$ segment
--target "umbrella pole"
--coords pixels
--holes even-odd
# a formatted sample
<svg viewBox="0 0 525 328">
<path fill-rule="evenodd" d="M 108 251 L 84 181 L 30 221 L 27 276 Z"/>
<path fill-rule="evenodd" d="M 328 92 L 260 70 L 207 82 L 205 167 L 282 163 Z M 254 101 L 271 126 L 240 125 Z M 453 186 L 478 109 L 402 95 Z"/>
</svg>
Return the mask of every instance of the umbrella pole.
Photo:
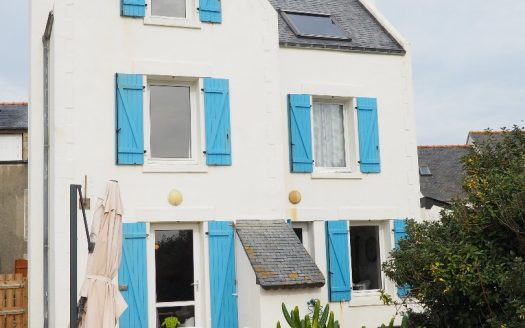
<svg viewBox="0 0 525 328">
<path fill-rule="evenodd" d="M 81 186 L 77 185 L 70 185 L 70 328 L 77 328 L 78 326 L 77 320 L 78 316 L 77 303 L 77 192 Z"/>
</svg>

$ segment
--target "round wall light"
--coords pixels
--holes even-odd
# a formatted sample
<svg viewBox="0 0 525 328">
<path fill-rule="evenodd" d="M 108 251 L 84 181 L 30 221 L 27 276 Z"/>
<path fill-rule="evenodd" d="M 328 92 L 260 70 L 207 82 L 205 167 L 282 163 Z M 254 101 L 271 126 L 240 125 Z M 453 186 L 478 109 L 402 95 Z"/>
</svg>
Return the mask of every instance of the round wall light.
<svg viewBox="0 0 525 328">
<path fill-rule="evenodd" d="M 294 190 L 289 193 L 289 199 L 290 203 L 295 204 L 296 204 L 300 203 L 301 199 L 301 193 L 299 191 L 295 190 Z"/>
<path fill-rule="evenodd" d="M 181 192 L 175 189 L 174 189 L 170 191 L 168 195 L 168 201 L 172 206 L 176 206 L 180 205 L 183 201 L 183 197 Z"/>
</svg>

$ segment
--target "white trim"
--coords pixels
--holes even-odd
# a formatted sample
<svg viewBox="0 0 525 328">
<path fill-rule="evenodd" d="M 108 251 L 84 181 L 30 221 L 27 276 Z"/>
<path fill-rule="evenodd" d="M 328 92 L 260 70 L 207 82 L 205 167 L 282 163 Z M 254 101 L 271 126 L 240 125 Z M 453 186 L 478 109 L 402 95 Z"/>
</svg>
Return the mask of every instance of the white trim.
<svg viewBox="0 0 525 328">
<path fill-rule="evenodd" d="M 147 76 L 146 91 L 144 95 L 144 147 L 146 151 L 143 169 L 143 173 L 204 173 L 209 170 L 205 164 L 204 146 L 204 117 L 203 102 L 199 91 L 202 85 L 201 79 L 180 77 L 154 76 Z M 151 146 L 150 141 L 151 131 L 150 108 L 150 87 L 156 85 L 177 86 L 190 87 L 191 125 L 191 158 L 185 159 L 175 159 L 151 158 Z"/>
<path fill-rule="evenodd" d="M 352 290 L 352 298 L 351 305 L 363 305 L 364 302 L 367 305 L 371 305 L 375 304 L 374 299 L 378 301 L 377 303 L 382 303 L 379 299 L 380 289 L 386 289 L 386 278 L 380 264 L 387 259 L 388 252 L 385 241 L 387 237 L 390 238 L 390 234 L 387 233 L 390 221 L 357 221 L 349 220 L 349 232 L 350 254 L 350 266 L 351 278 L 352 276 L 351 245 L 351 233 L 350 231 L 351 227 L 368 226 L 378 226 L 379 257 L 377 261 L 379 262 L 379 267 L 380 281 L 381 285 L 379 289 L 361 290 Z M 361 300 L 353 303 L 354 297 Z"/>
<path fill-rule="evenodd" d="M 311 222 L 300 222 L 292 221 L 292 228 L 298 228 L 302 229 L 302 237 L 303 241 L 302 242 L 303 246 L 307 251 L 312 258 L 315 258 L 315 249 L 313 241 L 313 237 L 312 226 Z"/>
<path fill-rule="evenodd" d="M 144 25 L 155 25 L 198 29 L 203 28 L 199 18 L 198 4 L 198 0 L 186 0 L 186 17 L 153 16 L 151 12 L 152 4 L 152 0 L 147 0 L 146 14 L 144 18 Z"/>
<path fill-rule="evenodd" d="M 353 110 L 355 106 L 355 97 L 332 97 L 312 95 L 311 125 L 312 147 L 312 156 L 314 160 L 314 167 L 311 176 L 314 179 L 359 179 L 363 177 L 359 171 L 358 154 L 359 149 L 357 131 L 357 119 L 355 110 Z M 344 131 L 345 167 L 320 167 L 316 165 L 315 150 L 314 115 L 313 107 L 315 103 L 323 104 L 324 103 L 341 105 L 343 108 Z"/>
</svg>

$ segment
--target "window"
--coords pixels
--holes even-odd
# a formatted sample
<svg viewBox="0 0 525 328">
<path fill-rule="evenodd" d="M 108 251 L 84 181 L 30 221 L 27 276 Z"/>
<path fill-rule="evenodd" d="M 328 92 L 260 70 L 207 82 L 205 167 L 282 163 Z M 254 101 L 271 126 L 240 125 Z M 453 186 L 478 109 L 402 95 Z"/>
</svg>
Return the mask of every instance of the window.
<svg viewBox="0 0 525 328">
<path fill-rule="evenodd" d="M 310 234 L 310 223 L 306 222 L 292 222 L 292 228 L 302 244 L 309 254 L 313 257 L 314 254 L 311 246 L 313 242 L 312 242 Z"/>
<path fill-rule="evenodd" d="M 314 161 L 315 171 L 351 172 L 355 168 L 355 148 L 356 150 L 353 123 L 353 112 L 349 111 L 350 103 L 349 101 L 314 99 L 312 113 L 313 145 Z"/>
<path fill-rule="evenodd" d="M 201 27 L 199 19 L 199 0 L 146 0 L 147 2 L 144 24 L 192 28 L 199 28 Z"/>
<path fill-rule="evenodd" d="M 377 290 L 382 288 L 381 262 L 380 249 L 380 239 L 379 226 L 375 225 L 365 225 L 361 226 L 351 226 L 350 229 L 352 281 L 352 288 L 354 292 L 370 290 Z"/>
<path fill-rule="evenodd" d="M 22 134 L 0 134 L 0 161 L 18 161 L 22 160 Z"/>
<path fill-rule="evenodd" d="M 201 166 L 204 157 L 202 150 L 201 140 L 202 124 L 196 91 L 198 87 L 198 81 L 170 81 L 150 79 L 148 86 L 148 97 L 149 109 L 145 110 L 145 137 L 146 161 L 147 170 L 166 169 L 170 167 L 174 170 L 186 169 L 191 170 Z"/>
<path fill-rule="evenodd" d="M 190 87 L 186 86 L 176 86 L 152 85 L 150 88 L 150 107 L 151 137 L 150 141 L 151 145 L 151 156 L 155 158 L 191 158 L 192 154 L 191 149 L 191 118 Z"/>
<path fill-rule="evenodd" d="M 198 306 L 199 284 L 198 276 L 199 268 L 198 262 L 194 255 L 199 254 L 197 249 L 197 236 L 194 229 L 176 229 L 166 230 L 155 230 L 155 275 L 156 327 L 160 327 L 166 317 L 176 317 L 181 323 L 181 327 L 196 327 L 196 312 Z"/>
<path fill-rule="evenodd" d="M 187 0 L 151 0 L 151 12 L 152 16 L 172 17 L 185 18 L 186 14 Z"/>
<path fill-rule="evenodd" d="M 345 40 L 351 40 L 348 36 L 332 17 L 326 14 L 305 13 L 282 11 L 282 15 L 285 20 L 292 30 L 296 35 L 302 37 L 323 38 Z"/>
</svg>

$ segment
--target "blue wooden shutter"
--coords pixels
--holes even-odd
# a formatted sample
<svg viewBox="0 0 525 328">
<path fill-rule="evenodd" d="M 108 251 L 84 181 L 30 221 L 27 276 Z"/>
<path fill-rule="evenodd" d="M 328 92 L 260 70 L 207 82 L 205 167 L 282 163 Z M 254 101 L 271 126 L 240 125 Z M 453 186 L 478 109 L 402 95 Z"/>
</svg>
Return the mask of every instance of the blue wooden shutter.
<svg viewBox="0 0 525 328">
<path fill-rule="evenodd" d="M 330 301 L 347 301 L 351 300 L 351 280 L 350 271 L 349 248 L 349 234 L 347 221 L 326 221 L 327 243 L 328 274 L 329 280 L 329 295 Z"/>
<path fill-rule="evenodd" d="M 311 99 L 310 95 L 300 94 L 288 94 L 289 129 L 290 149 L 290 160 L 291 172 L 300 173 L 307 173 L 313 171 L 312 142 L 311 129 Z"/>
<path fill-rule="evenodd" d="M 147 276 L 146 239 L 147 238 L 146 227 L 146 223 L 123 223 L 122 258 L 118 274 L 119 286 L 127 286 L 127 290 L 121 291 L 122 295 L 128 304 L 128 307 L 119 319 L 119 327 L 124 328 L 132 327 L 135 328 L 148 328 L 147 285 L 148 285 Z"/>
<path fill-rule="evenodd" d="M 200 0 L 199 9 L 201 22 L 217 23 L 221 23 L 222 21 L 221 4 L 221 0 Z"/>
<path fill-rule="evenodd" d="M 204 95 L 205 117 L 206 143 L 206 150 L 207 164 L 212 165 L 227 166 L 232 164 L 231 151 L 230 105 L 229 92 L 229 81 L 225 79 L 206 78 L 204 81 Z"/>
<path fill-rule="evenodd" d="M 377 104 L 377 100 L 374 98 L 357 98 L 358 131 L 359 138 L 360 160 L 360 164 L 361 172 L 366 173 L 380 173 L 380 161 L 379 138 L 378 127 Z"/>
<path fill-rule="evenodd" d="M 210 256 L 210 284 L 212 328 L 238 328 L 238 322 L 236 280 L 235 266 L 234 235 L 233 223 L 224 221 L 212 221 L 208 223 L 209 252 Z"/>
<path fill-rule="evenodd" d="M 136 17 L 144 17 L 145 15 L 145 8 L 146 6 L 145 1 L 147 0 L 121 0 L 121 16 Z"/>
<path fill-rule="evenodd" d="M 399 246 L 399 242 L 402 238 L 406 238 L 406 220 L 402 219 L 395 219 L 394 222 L 394 233 L 395 247 L 398 248 Z M 409 285 L 403 285 L 405 286 L 398 287 L 398 296 L 402 298 L 407 296 L 409 294 L 410 290 L 411 289 Z"/>
<path fill-rule="evenodd" d="M 117 150 L 117 164 L 144 164 L 143 107 L 143 79 L 142 75 L 132 74 L 117 74 L 116 80 L 117 86 L 116 90 L 117 116 L 117 128 L 116 132 Z"/>
</svg>

